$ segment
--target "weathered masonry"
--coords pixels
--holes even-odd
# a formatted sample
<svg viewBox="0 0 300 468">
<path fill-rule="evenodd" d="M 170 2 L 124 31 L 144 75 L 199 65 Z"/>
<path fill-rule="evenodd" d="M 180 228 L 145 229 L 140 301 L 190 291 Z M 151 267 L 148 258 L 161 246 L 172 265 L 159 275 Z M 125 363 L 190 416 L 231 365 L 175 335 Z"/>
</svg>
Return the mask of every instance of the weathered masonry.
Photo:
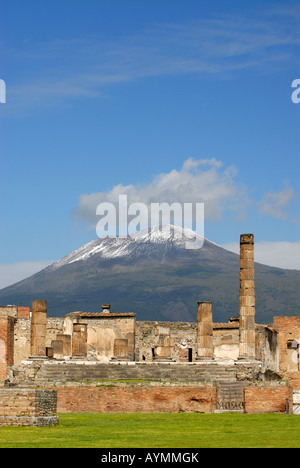
<svg viewBox="0 0 300 468">
<path fill-rule="evenodd" d="M 25 389 L 3 388 L 0 391 L 0 426 L 35 426 L 39 427 L 44 426 L 54 426 L 59 423 L 59 419 L 56 414 L 57 410 L 57 391 L 53 390 Z"/>
<path fill-rule="evenodd" d="M 86 411 L 85 396 L 90 390 L 95 398 L 93 410 L 108 411 L 119 408 L 122 400 L 124 412 L 128 408 L 134 411 L 147 411 L 151 405 L 158 411 L 219 411 L 232 410 L 248 412 L 275 411 L 293 410 L 293 391 L 300 391 L 299 345 L 300 341 L 300 317 L 275 317 L 272 324 L 256 324 L 255 317 L 254 235 L 250 234 L 242 234 L 240 238 L 240 281 L 239 316 L 228 317 L 228 323 L 213 323 L 213 302 L 199 300 L 195 307 L 196 323 L 137 321 L 135 312 L 122 313 L 114 312 L 109 304 L 104 304 L 101 311 L 95 312 L 76 311 L 61 318 L 47 318 L 47 301 L 33 299 L 31 308 L 12 306 L 0 307 L 0 379 L 5 387 L 24 388 L 28 385 L 38 388 L 48 388 L 55 385 L 58 392 L 58 406 L 61 411 Z M 124 384 L 127 401 L 115 398 L 116 392 L 100 389 L 101 383 L 109 381 L 119 386 L 123 380 L 132 382 L 130 388 Z M 145 385 L 149 387 L 148 397 L 144 397 Z M 193 388 L 194 397 L 189 401 L 190 389 Z M 66 400 L 71 394 L 73 403 Z M 97 382 L 97 391 L 91 382 Z M 172 405 L 168 399 L 173 399 Z"/>
</svg>

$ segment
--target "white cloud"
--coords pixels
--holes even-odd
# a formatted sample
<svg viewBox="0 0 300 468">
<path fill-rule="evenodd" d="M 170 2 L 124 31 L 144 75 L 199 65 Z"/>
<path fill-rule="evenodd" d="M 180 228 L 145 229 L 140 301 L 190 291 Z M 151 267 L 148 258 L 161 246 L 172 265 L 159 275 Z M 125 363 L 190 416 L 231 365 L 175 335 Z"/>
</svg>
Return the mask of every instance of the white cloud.
<svg viewBox="0 0 300 468">
<path fill-rule="evenodd" d="M 107 87 L 124 82 L 132 82 L 144 78 L 172 75 L 195 74 L 202 76 L 213 76 L 224 77 L 233 76 L 237 70 L 269 66 L 268 73 L 272 64 L 279 64 L 296 59 L 296 47 L 300 45 L 299 23 L 299 8 L 277 11 L 273 7 L 272 11 L 261 11 L 259 17 L 252 11 L 234 15 L 221 15 L 205 19 L 196 19 L 186 22 L 156 24 L 146 30 L 105 43 L 98 37 L 62 40 L 40 43 L 25 42 L 16 50 L 7 50 L 7 54 L 14 59 L 19 68 L 22 61 L 28 63 L 27 74 L 18 83 L 10 83 L 10 104 L 19 108 L 59 105 L 64 100 L 86 97 L 106 96 Z"/>
<path fill-rule="evenodd" d="M 261 214 L 265 215 L 269 215 L 275 218 L 280 219 L 288 219 L 288 215 L 286 211 L 288 203 L 290 202 L 295 195 L 294 189 L 286 185 L 282 191 L 278 192 L 270 192 L 266 193 L 261 201 L 258 205 L 260 210 Z"/>
<path fill-rule="evenodd" d="M 287 269 L 295 269 L 300 270 L 300 241 L 291 242 L 285 241 L 277 242 L 262 241 L 255 243 L 254 254 L 256 262 L 275 267 Z M 239 243 L 227 243 L 220 246 L 239 255 Z"/>
<path fill-rule="evenodd" d="M 175 170 L 157 175 L 148 185 L 129 185 L 125 186 L 121 184 L 115 186 L 109 191 L 80 195 L 77 208 L 73 212 L 74 216 L 87 222 L 93 229 L 100 217 L 95 215 L 98 204 L 107 202 L 118 205 L 120 195 L 128 195 L 128 204 L 135 203 L 143 203 L 149 207 L 150 203 L 193 203 L 204 203 L 205 215 L 205 220 L 221 221 L 225 209 L 230 210 L 236 215 L 242 208 L 243 212 L 249 201 L 247 197 L 247 191 L 244 186 L 235 180 L 236 172 L 234 167 L 224 168 L 222 162 L 212 159 L 195 160 L 191 158 L 186 160 L 180 170 Z"/>
<path fill-rule="evenodd" d="M 0 265 L 0 289 L 20 281 L 36 273 L 50 265 L 54 261 L 46 260 L 42 260 L 38 261 L 27 261 L 5 264 Z"/>
</svg>

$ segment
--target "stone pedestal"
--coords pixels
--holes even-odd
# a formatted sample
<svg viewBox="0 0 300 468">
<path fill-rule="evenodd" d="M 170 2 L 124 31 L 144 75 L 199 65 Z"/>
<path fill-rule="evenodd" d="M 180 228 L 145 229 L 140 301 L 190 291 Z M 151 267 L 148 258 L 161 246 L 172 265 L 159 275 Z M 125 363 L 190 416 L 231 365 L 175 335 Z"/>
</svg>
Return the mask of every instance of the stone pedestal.
<svg viewBox="0 0 300 468">
<path fill-rule="evenodd" d="M 56 341 L 59 342 L 59 350 L 61 354 L 61 356 L 67 357 L 71 356 L 72 352 L 71 339 L 71 335 L 63 334 L 57 334 L 56 337 Z"/>
<path fill-rule="evenodd" d="M 165 328 L 166 327 L 158 327 L 155 333 L 157 337 L 156 341 L 156 345 L 153 349 L 153 361 L 158 362 L 173 362 L 173 358 L 171 357 L 172 351 L 172 347 L 173 343 L 171 340 L 169 327 Z"/>
<path fill-rule="evenodd" d="M 198 302 L 197 321 L 197 355 L 196 360 L 206 361 L 207 360 L 214 360 L 213 335 L 212 307 L 212 302 L 204 301 Z"/>
<path fill-rule="evenodd" d="M 72 347 L 72 357 L 75 358 L 85 358 L 87 355 L 87 325 L 85 324 L 78 324 L 78 323 L 73 325 Z"/>
<path fill-rule="evenodd" d="M 114 342 L 114 355 L 111 360 L 114 361 L 129 361 L 128 350 L 128 340 L 126 339 L 115 339 Z"/>
<path fill-rule="evenodd" d="M 175 361 L 171 358 L 171 347 L 169 346 L 163 346 L 161 347 L 159 346 L 154 349 L 154 353 L 153 360 L 155 362 L 171 362 Z"/>
</svg>

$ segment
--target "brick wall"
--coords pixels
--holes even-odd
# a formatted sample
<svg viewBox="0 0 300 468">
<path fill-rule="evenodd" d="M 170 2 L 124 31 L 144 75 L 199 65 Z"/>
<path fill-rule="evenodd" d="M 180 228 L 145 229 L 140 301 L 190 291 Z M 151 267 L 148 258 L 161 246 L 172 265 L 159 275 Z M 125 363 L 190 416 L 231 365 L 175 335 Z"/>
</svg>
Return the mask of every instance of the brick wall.
<svg viewBox="0 0 300 468">
<path fill-rule="evenodd" d="M 189 412 L 212 413 L 216 407 L 216 387 L 149 387 L 151 386 L 137 387 L 127 386 L 121 387 L 102 387 L 74 387 L 58 388 L 58 412 L 65 413 L 76 412 L 80 413 L 85 412 L 128 413 L 126 412 L 149 413 L 163 412 L 168 413 Z"/>
<path fill-rule="evenodd" d="M 15 426 L 43 426 L 54 425 L 58 423 L 58 419 L 56 415 L 57 405 L 57 392 L 53 390 L 18 389 L 2 388 L 4 389 L 0 389 L 0 426 L 6 426 L 10 425 Z"/>
<path fill-rule="evenodd" d="M 289 401 L 289 408 L 291 413 L 293 405 L 293 392 L 292 387 L 288 386 L 265 386 L 261 387 L 246 387 L 244 391 L 245 401 L 245 413 L 251 414 L 264 413 L 284 413 L 286 410 L 286 399 L 290 400 Z"/>
<path fill-rule="evenodd" d="M 129 412 L 144 413 L 169 413 L 188 412 L 211 413 L 215 412 L 217 395 L 216 387 L 205 387 L 183 386 L 178 387 L 152 386 L 135 386 L 104 387 L 70 387 L 58 388 L 58 412 L 65 413 L 79 412 L 104 413 L 125 413 Z M 293 406 L 293 389 L 288 386 L 259 386 L 259 387 L 245 387 L 245 413 L 251 414 L 268 413 L 286 413 L 286 399 L 289 399 L 289 408 L 291 413 Z"/>
<path fill-rule="evenodd" d="M 8 366 L 13 365 L 14 341 L 14 320 L 12 317 L 8 317 L 0 316 L 0 381 L 6 380 L 7 376 Z"/>
<path fill-rule="evenodd" d="M 0 425 L 53 425 L 58 423 L 56 411 L 63 413 L 174 413 L 182 412 L 213 413 L 216 408 L 216 387 L 210 386 L 203 387 L 187 386 L 142 386 L 130 384 L 121 386 L 81 387 L 61 387 L 54 390 L 44 389 L 0 389 Z M 266 413 L 286 413 L 286 399 L 288 399 L 290 413 L 293 408 L 293 389 L 289 386 L 259 386 L 257 387 L 246 387 L 244 391 L 245 399 L 245 413 L 251 414 Z"/>
<path fill-rule="evenodd" d="M 30 318 L 30 307 L 18 306 L 17 309 L 17 317 L 20 318 Z"/>
<path fill-rule="evenodd" d="M 300 316 L 296 316 L 292 317 L 274 317 L 274 323 L 278 330 L 279 358 L 279 370 L 285 379 L 289 380 L 295 389 L 300 389 L 300 370 L 299 357 L 300 335 Z"/>
<path fill-rule="evenodd" d="M 285 378 L 289 383 L 294 390 L 300 390 L 300 372 L 286 372 L 284 375 Z"/>
</svg>

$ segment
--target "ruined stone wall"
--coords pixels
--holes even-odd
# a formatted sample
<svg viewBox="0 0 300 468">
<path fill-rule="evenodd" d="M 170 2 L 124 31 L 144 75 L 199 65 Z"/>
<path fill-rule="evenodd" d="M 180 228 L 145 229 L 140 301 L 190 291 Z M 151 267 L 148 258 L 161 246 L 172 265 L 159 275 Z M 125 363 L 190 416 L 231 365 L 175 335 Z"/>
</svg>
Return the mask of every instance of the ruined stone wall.
<svg viewBox="0 0 300 468">
<path fill-rule="evenodd" d="M 272 369 L 277 372 L 279 372 L 279 358 L 278 339 L 278 335 L 277 331 L 273 328 L 264 326 L 256 326 L 256 332 L 255 353 L 256 359 L 263 362 L 266 366 Z"/>
<path fill-rule="evenodd" d="M 26 360 L 31 354 L 31 318 L 19 318 L 15 321 L 14 334 L 14 364 L 19 365 L 22 360 Z"/>
<path fill-rule="evenodd" d="M 268 367 L 278 372 L 279 370 L 278 334 L 274 328 L 262 325 L 256 325 L 255 330 L 255 358 L 263 363 Z M 214 324 L 214 356 L 218 359 L 230 359 L 237 360 L 239 357 L 239 338 L 240 333 L 238 321 L 233 321 L 226 324 Z"/>
<path fill-rule="evenodd" d="M 127 340 L 128 353 L 127 353 L 129 360 L 134 360 L 135 336 L 135 317 L 122 317 L 112 313 L 105 317 L 88 318 L 80 317 L 79 322 L 87 325 L 87 358 L 91 360 L 96 360 L 104 362 L 107 362 L 114 357 L 116 340 Z"/>
<path fill-rule="evenodd" d="M 30 331 L 31 325 L 30 312 L 30 308 L 21 306 L 2 306 L 0 309 L 0 333 L 2 337 L 0 335 L 0 366 L 2 369 L 2 375 L 0 375 L 0 381 L 5 380 L 7 372 L 4 369 L 6 365 L 10 366 L 14 364 L 19 364 L 22 360 L 27 358 L 30 354 L 30 346 L 31 342 Z M 4 357 L 3 351 L 4 347 L 6 349 Z"/>
<path fill-rule="evenodd" d="M 99 413 L 170 413 L 187 412 L 212 413 L 216 410 L 217 402 L 217 387 L 213 386 L 174 385 L 170 386 L 162 385 L 131 385 L 91 387 L 63 387 L 57 388 L 58 396 L 58 412 L 65 413 L 75 412 L 80 413 L 84 412 Z M 246 414 L 275 413 L 286 413 L 286 400 L 288 400 L 289 413 L 293 408 L 293 392 L 290 386 L 270 386 L 249 386 L 244 388 L 244 410 Z"/>
<path fill-rule="evenodd" d="M 279 371 L 283 374 L 285 378 L 292 382 L 292 384 L 295 390 L 300 390 L 300 367 L 299 358 L 300 336 L 300 319 L 299 315 L 294 317 L 274 317 L 274 324 L 278 330 L 279 360 Z"/>
<path fill-rule="evenodd" d="M 58 412 L 64 413 L 75 412 L 80 413 L 84 412 L 103 413 L 167 413 L 190 412 L 209 413 L 213 412 L 216 406 L 216 387 L 204 387 L 182 386 L 178 387 L 154 386 L 132 386 L 114 387 L 92 387 L 72 387 L 58 388 Z"/>
<path fill-rule="evenodd" d="M 268 413 L 286 413 L 286 401 L 288 398 L 289 406 L 289 412 L 291 413 L 293 409 L 293 392 L 292 387 L 285 385 L 283 386 L 267 386 L 255 387 L 257 386 L 246 387 L 244 391 L 245 405 L 245 413 L 251 414 Z"/>
<path fill-rule="evenodd" d="M 30 307 L 18 306 L 17 309 L 17 317 L 20 318 L 30 318 L 31 316 L 31 314 Z"/>
<path fill-rule="evenodd" d="M 182 362 L 195 361 L 197 356 L 197 323 L 189 322 L 180 322 L 138 321 L 136 324 L 136 361 L 152 361 L 154 357 L 154 350 L 163 348 L 167 343 L 170 347 L 170 358 L 175 361 Z M 238 358 L 239 354 L 239 326 L 238 322 L 230 322 L 227 324 L 213 324 L 213 337 L 214 357 L 218 359 L 229 359 L 234 360 Z"/>
<path fill-rule="evenodd" d="M 198 345 L 197 340 L 197 322 L 181 322 L 135 321 L 135 314 L 119 314 L 115 313 L 99 314 L 88 314 L 80 313 L 80 315 L 69 314 L 66 318 L 47 318 L 44 348 L 51 348 L 56 341 L 68 337 L 69 349 L 74 338 L 73 324 L 78 325 L 83 324 L 86 328 L 86 348 L 85 359 L 93 361 L 108 362 L 112 359 L 122 358 L 139 362 L 165 361 L 182 362 L 194 362 L 197 358 Z M 275 328 L 256 325 L 256 335 L 255 352 L 256 358 L 275 371 L 289 373 L 286 377 L 300 382 L 299 359 L 294 365 L 291 360 L 291 356 L 299 355 L 300 331 L 300 317 L 279 317 Z M 6 365 L 19 365 L 31 356 L 31 320 L 27 308 L 16 308 L 17 316 L 7 317 L 5 314 L 16 309 L 10 307 L 2 309 L 0 333 L 0 358 L 1 374 L 6 376 L 7 372 Z M 213 355 L 218 360 L 237 360 L 239 356 L 239 321 L 232 319 L 226 324 L 213 324 Z M 58 358 L 70 357 L 73 352 L 58 354 Z M 65 344 L 61 341 L 61 348 L 65 349 Z M 288 347 L 287 343 L 292 343 L 292 347 Z M 12 341 L 12 330 L 15 337 Z M 279 334 L 275 331 L 277 326 Z M 279 367 L 279 358 L 281 362 Z"/>
<path fill-rule="evenodd" d="M 16 306 L 1 306 L 0 309 L 0 317 L 5 317 L 9 316 L 13 317 L 17 317 L 18 309 L 18 307 Z"/>
<path fill-rule="evenodd" d="M 47 320 L 46 337 L 46 347 L 51 347 L 52 341 L 56 339 L 57 334 L 63 333 L 64 322 L 64 318 L 49 318 L 48 316 Z"/>
<path fill-rule="evenodd" d="M 183 362 L 194 361 L 197 347 L 197 324 L 186 322 L 162 322 L 142 321 L 136 323 L 136 361 L 152 361 L 155 356 L 159 356 L 159 353 L 164 353 L 162 357 L 169 357 L 172 361 Z M 169 352 L 169 356 L 165 356 L 165 352 Z"/>
<path fill-rule="evenodd" d="M 20 365 L 22 361 L 27 360 L 31 355 L 31 318 L 26 318 L 19 317 L 15 320 L 14 335 L 14 365 Z M 46 341 L 46 347 L 51 347 L 52 340 L 55 340 L 57 334 L 62 333 L 64 320 L 63 318 L 47 318 Z"/>
<path fill-rule="evenodd" d="M 239 325 L 238 321 L 226 324 L 214 324 L 214 340 L 214 354 L 215 358 L 220 359 L 231 359 L 236 360 L 239 356 Z"/>
<path fill-rule="evenodd" d="M 14 318 L 6 316 L 0 316 L 0 381 L 6 380 L 8 373 L 9 366 L 13 365 L 14 341 Z"/>
<path fill-rule="evenodd" d="M 80 323 L 87 324 L 87 359 L 106 362 L 113 358 L 116 350 L 116 339 L 120 347 L 120 340 L 125 343 L 128 356 L 130 360 L 134 360 L 135 334 L 135 321 L 134 317 L 115 317 L 111 315 L 106 318 L 100 317 L 93 319 L 79 319 Z M 13 309 L 5 310 L 0 318 L 0 363 L 2 372 L 6 377 L 6 365 L 20 365 L 22 361 L 29 359 L 32 354 L 32 339 L 31 318 L 27 316 L 23 317 L 7 317 L 6 313 Z M 68 333 L 72 338 L 73 322 L 68 318 L 47 318 L 45 342 L 45 348 L 51 348 L 54 341 L 61 335 Z M 14 328 L 14 338 L 8 343 L 8 334 L 7 327 L 9 322 Z M 6 363 L 6 358 L 8 354 L 7 348 L 8 344 L 12 350 L 9 354 L 10 362 Z M 76 324 L 78 320 L 73 321 Z"/>
<path fill-rule="evenodd" d="M 57 392 L 54 390 L 17 389 L 16 389 L 4 388 L 0 390 L 0 426 L 50 426 L 58 424 L 59 421 L 56 415 L 57 407 Z"/>
</svg>

